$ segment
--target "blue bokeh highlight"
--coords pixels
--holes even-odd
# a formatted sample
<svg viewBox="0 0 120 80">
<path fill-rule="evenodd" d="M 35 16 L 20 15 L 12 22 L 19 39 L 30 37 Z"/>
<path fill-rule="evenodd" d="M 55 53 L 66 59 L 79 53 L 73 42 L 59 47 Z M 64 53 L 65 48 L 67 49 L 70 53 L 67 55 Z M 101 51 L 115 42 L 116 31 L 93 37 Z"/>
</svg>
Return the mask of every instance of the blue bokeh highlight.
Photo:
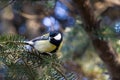
<svg viewBox="0 0 120 80">
<path fill-rule="evenodd" d="M 120 21 L 118 22 L 116 22 L 114 26 L 114 28 L 116 32 L 116 33 L 120 33 Z"/>
<path fill-rule="evenodd" d="M 47 17 L 43 18 L 43 22 L 42 20 L 44 26 L 46 27 L 48 31 L 50 31 L 52 26 L 54 29 L 55 30 L 59 30 L 60 28 L 60 24 L 54 17 L 50 16 L 51 17 Z"/>
</svg>

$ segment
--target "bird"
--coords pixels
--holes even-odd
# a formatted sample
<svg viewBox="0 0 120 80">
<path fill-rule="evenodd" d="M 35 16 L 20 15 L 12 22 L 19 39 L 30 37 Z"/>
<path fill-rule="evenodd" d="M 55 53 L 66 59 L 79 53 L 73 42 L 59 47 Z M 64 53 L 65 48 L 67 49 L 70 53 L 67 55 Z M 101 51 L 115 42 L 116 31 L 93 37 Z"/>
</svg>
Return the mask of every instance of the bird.
<svg viewBox="0 0 120 80">
<path fill-rule="evenodd" d="M 41 53 L 51 53 L 49 54 L 57 52 L 59 49 L 60 51 L 61 45 L 62 47 L 63 38 L 63 34 L 59 31 L 50 31 L 50 32 L 44 35 L 33 39 L 29 41 L 27 41 L 25 42 L 29 45 L 26 46 L 27 49 L 31 49 L 33 46 L 33 48 Z"/>
</svg>

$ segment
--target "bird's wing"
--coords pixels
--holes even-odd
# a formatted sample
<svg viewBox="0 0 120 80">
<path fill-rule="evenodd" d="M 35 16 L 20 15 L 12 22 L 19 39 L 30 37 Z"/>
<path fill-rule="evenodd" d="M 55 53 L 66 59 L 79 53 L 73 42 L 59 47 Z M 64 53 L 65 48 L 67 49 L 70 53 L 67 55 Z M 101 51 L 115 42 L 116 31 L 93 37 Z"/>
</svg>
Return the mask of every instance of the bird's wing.
<svg viewBox="0 0 120 80">
<path fill-rule="evenodd" d="M 34 44 L 34 48 L 42 53 L 44 52 L 48 52 L 49 53 L 56 49 L 56 45 L 50 43 L 49 40 L 38 40 L 40 41 L 36 41 Z"/>
<path fill-rule="evenodd" d="M 47 40 L 49 37 L 49 33 L 45 34 L 43 36 L 37 37 L 31 40 L 33 42 L 41 40 Z"/>
<path fill-rule="evenodd" d="M 46 34 L 42 36 L 38 37 L 37 37 L 29 41 L 23 41 L 28 44 L 26 46 L 25 44 L 25 49 L 30 50 L 33 48 L 30 46 L 34 46 L 35 42 L 37 41 L 41 41 L 48 40 L 49 36 L 49 33 Z"/>
</svg>

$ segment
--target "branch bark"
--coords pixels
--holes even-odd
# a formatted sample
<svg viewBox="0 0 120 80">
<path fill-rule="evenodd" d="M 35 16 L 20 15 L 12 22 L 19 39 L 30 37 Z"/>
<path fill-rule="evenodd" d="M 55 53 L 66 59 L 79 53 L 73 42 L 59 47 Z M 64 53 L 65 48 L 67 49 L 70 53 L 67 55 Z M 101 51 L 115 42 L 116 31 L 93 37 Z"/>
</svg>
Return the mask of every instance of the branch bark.
<svg viewBox="0 0 120 80">
<path fill-rule="evenodd" d="M 86 32 L 87 32 L 89 36 L 92 41 L 93 45 L 97 52 L 97 53 L 101 59 L 105 64 L 106 65 L 108 70 L 110 74 L 111 80 L 120 80 L 120 66 L 119 57 L 117 53 L 115 52 L 110 43 L 110 42 L 102 40 L 97 37 L 93 36 L 97 34 L 94 33 L 97 32 L 100 28 L 100 20 L 97 20 L 97 19 L 94 14 L 94 12 L 89 0 L 73 0 L 76 5 L 76 7 L 79 11 L 84 23 L 84 28 Z M 98 34 L 97 36 L 99 36 Z"/>
</svg>

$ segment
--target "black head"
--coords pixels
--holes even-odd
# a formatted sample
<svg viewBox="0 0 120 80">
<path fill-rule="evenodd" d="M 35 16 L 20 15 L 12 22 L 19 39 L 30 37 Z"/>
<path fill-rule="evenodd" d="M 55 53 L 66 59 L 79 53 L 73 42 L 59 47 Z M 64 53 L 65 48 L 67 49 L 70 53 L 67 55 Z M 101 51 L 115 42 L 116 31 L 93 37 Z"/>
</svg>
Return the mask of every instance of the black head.
<svg viewBox="0 0 120 80">
<path fill-rule="evenodd" d="M 49 39 L 51 43 L 56 45 L 59 46 L 59 45 L 62 41 L 63 37 L 62 33 L 58 31 L 51 31 L 49 35 Z"/>
</svg>

